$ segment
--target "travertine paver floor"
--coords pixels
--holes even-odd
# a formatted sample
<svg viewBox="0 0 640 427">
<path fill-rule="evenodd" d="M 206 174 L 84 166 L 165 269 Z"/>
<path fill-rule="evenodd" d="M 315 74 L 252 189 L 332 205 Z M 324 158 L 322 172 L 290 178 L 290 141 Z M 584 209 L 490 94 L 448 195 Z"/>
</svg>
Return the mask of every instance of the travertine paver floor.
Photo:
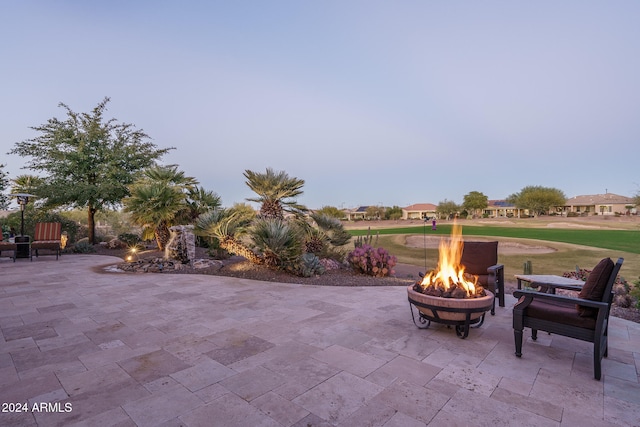
<svg viewBox="0 0 640 427">
<path fill-rule="evenodd" d="M 496 425 L 575 426 L 638 425 L 640 421 L 640 325 L 612 317 L 609 356 L 604 362 L 602 382 L 593 380 L 590 344 L 541 333 L 538 342 L 526 341 L 522 359 L 515 358 L 511 320 L 512 297 L 465 340 L 457 338 L 454 331 L 438 324 L 421 331 L 412 324 L 404 287 L 356 288 L 280 284 L 211 276 L 110 273 L 96 272 L 94 267 L 117 262 L 117 258 L 86 255 L 62 256 L 60 260 L 46 256 L 33 261 L 0 259 L 0 426 L 43 426 L 407 426 Z"/>
</svg>

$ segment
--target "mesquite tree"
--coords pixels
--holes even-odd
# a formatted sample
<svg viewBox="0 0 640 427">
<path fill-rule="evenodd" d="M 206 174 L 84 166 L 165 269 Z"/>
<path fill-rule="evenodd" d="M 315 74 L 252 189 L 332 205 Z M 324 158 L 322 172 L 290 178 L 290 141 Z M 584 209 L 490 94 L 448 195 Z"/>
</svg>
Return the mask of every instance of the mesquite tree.
<svg viewBox="0 0 640 427">
<path fill-rule="evenodd" d="M 136 129 L 131 124 L 119 123 L 114 119 L 104 120 L 104 114 L 109 98 L 105 97 L 90 113 L 75 113 L 66 105 L 60 102 L 59 106 L 65 109 L 67 117 L 63 120 L 52 118 L 42 125 L 30 128 L 40 133 L 37 137 L 16 143 L 15 148 L 8 153 L 31 158 L 24 168 L 42 172 L 44 181 L 35 191 L 47 207 L 58 207 L 62 206 L 87 209 L 88 217 L 89 241 L 95 244 L 95 216 L 96 212 L 112 207 L 118 206 L 123 198 L 129 195 L 128 185 L 132 183 L 137 172 L 150 166 L 172 148 L 158 149 L 144 132 Z"/>
</svg>

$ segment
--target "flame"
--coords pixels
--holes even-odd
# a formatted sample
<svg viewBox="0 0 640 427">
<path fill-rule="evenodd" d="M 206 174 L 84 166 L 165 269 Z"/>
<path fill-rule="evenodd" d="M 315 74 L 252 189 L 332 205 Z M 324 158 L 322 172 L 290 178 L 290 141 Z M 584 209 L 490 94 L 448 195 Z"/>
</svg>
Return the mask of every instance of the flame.
<svg viewBox="0 0 640 427">
<path fill-rule="evenodd" d="M 466 292 L 467 297 L 475 295 L 478 277 L 469 274 L 465 274 L 465 268 L 460 263 L 464 243 L 462 237 L 462 228 L 454 222 L 452 229 L 451 237 L 448 242 L 444 238 L 440 240 L 439 249 L 439 260 L 436 270 L 429 272 L 423 279 L 420 285 L 423 290 L 430 287 L 439 288 L 445 292 L 451 291 L 453 288 L 462 289 Z"/>
</svg>

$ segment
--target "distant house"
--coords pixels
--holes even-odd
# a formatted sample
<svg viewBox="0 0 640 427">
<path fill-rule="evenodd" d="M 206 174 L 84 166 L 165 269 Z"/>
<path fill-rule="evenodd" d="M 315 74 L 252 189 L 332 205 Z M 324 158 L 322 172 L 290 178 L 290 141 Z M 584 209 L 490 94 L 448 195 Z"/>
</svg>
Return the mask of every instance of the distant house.
<svg viewBox="0 0 640 427">
<path fill-rule="evenodd" d="M 583 215 L 606 215 L 625 214 L 629 213 L 632 214 L 637 214 L 637 207 L 634 206 L 634 199 L 627 197 L 611 193 L 605 193 L 607 194 L 587 195 L 575 196 L 567 200 L 561 211 L 565 213 L 571 213 Z"/>
<path fill-rule="evenodd" d="M 524 214 L 529 214 L 524 210 L 520 210 L 520 215 L 516 206 L 510 203 L 505 200 L 488 200 L 488 205 L 483 211 L 483 216 L 491 218 L 508 217 L 518 217 Z"/>
<path fill-rule="evenodd" d="M 436 216 L 436 210 L 437 206 L 433 204 L 429 203 L 421 203 L 419 204 L 415 204 L 402 208 L 402 219 L 419 219 L 432 218 Z"/>
<path fill-rule="evenodd" d="M 6 217 L 10 214 L 16 212 L 20 212 L 16 209 L 12 209 L 14 210 L 0 210 L 0 218 L 4 218 Z"/>
<path fill-rule="evenodd" d="M 357 220 L 361 220 L 365 219 L 366 215 L 366 210 L 370 207 L 368 206 L 360 206 L 356 208 L 351 210 L 344 210 L 345 215 L 346 219 L 350 221 Z"/>
</svg>

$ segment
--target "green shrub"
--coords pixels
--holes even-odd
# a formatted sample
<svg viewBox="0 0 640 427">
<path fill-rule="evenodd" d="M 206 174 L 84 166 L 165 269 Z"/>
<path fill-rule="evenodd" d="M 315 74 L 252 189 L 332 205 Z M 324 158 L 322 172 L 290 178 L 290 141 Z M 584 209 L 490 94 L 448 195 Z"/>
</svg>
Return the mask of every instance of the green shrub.
<svg viewBox="0 0 640 427">
<path fill-rule="evenodd" d="M 130 247 L 134 247 L 138 244 L 141 243 L 141 239 L 139 235 L 131 233 L 122 233 L 118 235 L 117 239 L 124 242 Z"/>
<path fill-rule="evenodd" d="M 35 229 L 35 224 L 41 222 L 56 222 L 61 223 L 61 227 L 62 231 L 67 233 L 69 241 L 73 242 L 77 238 L 78 224 L 53 211 L 48 211 L 41 209 L 34 209 L 30 202 L 24 212 L 24 234 L 33 237 Z M 16 233 L 20 234 L 22 224 L 20 211 L 10 213 L 7 217 L 0 219 L 0 224 L 3 230 L 13 228 Z"/>
<path fill-rule="evenodd" d="M 77 242 L 74 245 L 72 251 L 75 253 L 94 253 L 95 249 L 92 244 L 87 241 L 89 240 L 82 239 L 81 241 Z"/>
<path fill-rule="evenodd" d="M 629 293 L 631 296 L 635 301 L 635 307 L 639 309 L 640 309 L 640 280 L 633 281 L 633 285 L 630 290 Z"/>
</svg>

